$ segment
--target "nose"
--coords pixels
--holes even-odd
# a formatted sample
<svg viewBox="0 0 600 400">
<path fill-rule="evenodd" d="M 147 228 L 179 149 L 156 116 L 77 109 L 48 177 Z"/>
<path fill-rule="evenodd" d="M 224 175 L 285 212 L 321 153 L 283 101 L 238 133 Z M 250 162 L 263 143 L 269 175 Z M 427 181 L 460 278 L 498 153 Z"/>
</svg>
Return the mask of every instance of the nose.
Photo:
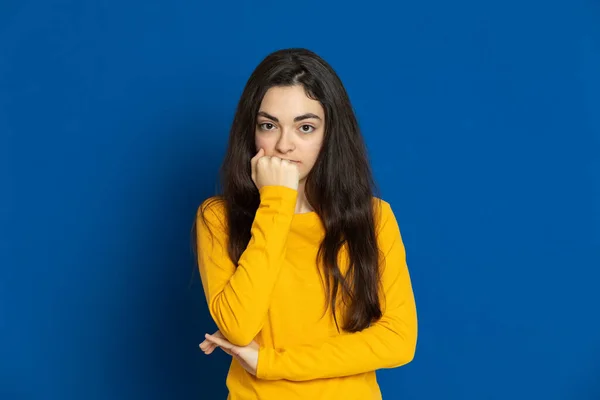
<svg viewBox="0 0 600 400">
<path fill-rule="evenodd" d="M 284 154 L 288 153 L 294 150 L 295 148 L 293 141 L 292 133 L 287 131 L 284 129 L 280 135 L 280 136 L 276 144 L 276 150 L 281 153 Z"/>
</svg>

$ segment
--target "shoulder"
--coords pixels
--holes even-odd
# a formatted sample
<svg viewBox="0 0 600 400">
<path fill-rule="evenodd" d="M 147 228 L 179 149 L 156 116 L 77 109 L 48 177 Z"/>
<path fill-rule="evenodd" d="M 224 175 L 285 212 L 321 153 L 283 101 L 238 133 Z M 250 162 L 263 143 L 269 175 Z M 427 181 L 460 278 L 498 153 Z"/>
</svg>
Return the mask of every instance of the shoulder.
<svg viewBox="0 0 600 400">
<path fill-rule="evenodd" d="M 374 213 L 375 223 L 382 223 L 389 219 L 389 218 L 394 216 L 394 212 L 393 212 L 391 204 L 385 200 L 381 198 L 373 196 L 372 200 Z"/>
<path fill-rule="evenodd" d="M 203 201 L 197 209 L 196 215 L 196 219 L 198 223 L 213 225 L 224 225 L 226 218 L 226 210 L 225 203 L 224 199 L 220 196 L 214 196 L 208 198 Z"/>
<path fill-rule="evenodd" d="M 393 209 L 391 205 L 388 201 L 378 197 L 373 197 L 373 201 L 374 219 L 377 234 L 387 232 L 387 234 L 394 234 L 398 233 L 399 229 L 395 214 Z"/>
</svg>

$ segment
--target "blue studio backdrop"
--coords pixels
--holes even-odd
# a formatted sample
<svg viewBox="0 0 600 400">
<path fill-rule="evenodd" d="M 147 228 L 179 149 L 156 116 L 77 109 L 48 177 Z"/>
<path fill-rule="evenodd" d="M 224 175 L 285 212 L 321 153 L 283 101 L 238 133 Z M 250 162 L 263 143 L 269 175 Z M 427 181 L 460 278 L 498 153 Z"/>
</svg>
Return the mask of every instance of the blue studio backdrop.
<svg viewBox="0 0 600 400">
<path fill-rule="evenodd" d="M 597 1 L 445 1 L 348 3 L 344 1 L 262 2 L 3 0 L 0 11 L 0 400 L 41 399 L 224 399 L 228 356 L 221 352 L 208 357 L 197 349 L 204 333 L 215 328 L 208 315 L 190 245 L 190 230 L 197 206 L 215 191 L 217 174 L 237 100 L 252 69 L 270 52 L 285 47 L 306 47 L 317 52 L 333 65 L 346 85 L 365 136 L 382 197 L 392 204 L 403 234 L 419 312 L 419 344 L 412 364 L 378 373 L 385 399 L 499 400 L 504 399 L 600 399 L 600 6 Z"/>
</svg>

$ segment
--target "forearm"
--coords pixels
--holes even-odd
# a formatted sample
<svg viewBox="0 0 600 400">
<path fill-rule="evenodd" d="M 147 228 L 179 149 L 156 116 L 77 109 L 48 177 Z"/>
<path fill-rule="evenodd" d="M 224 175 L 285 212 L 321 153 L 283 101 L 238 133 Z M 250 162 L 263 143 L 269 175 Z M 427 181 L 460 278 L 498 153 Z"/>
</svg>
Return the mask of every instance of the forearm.
<svg viewBox="0 0 600 400">
<path fill-rule="evenodd" d="M 285 244 L 295 208 L 296 192 L 279 188 L 265 187 L 261 192 L 261 202 L 252 225 L 250 242 L 231 272 L 227 272 L 228 267 L 223 260 L 228 257 L 225 241 L 217 245 L 207 242 L 216 239 L 203 234 L 200 238 L 200 244 L 214 251 L 202 253 L 199 261 L 201 277 L 204 285 L 210 314 L 221 332 L 232 343 L 239 346 L 247 345 L 258 333 L 262 327 L 270 304 L 272 293 L 285 257 Z"/>
<path fill-rule="evenodd" d="M 405 321 L 397 321 L 384 320 L 360 332 L 346 334 L 331 338 L 321 343 L 312 345 L 301 345 L 282 349 L 260 348 L 257 375 L 261 379 L 273 380 L 282 379 L 297 381 L 347 376 L 373 371 L 384 368 L 393 368 L 409 363 L 414 357 L 416 345 L 416 317 L 411 316 Z"/>
<path fill-rule="evenodd" d="M 406 254 L 397 222 L 389 204 L 383 203 L 381 210 L 381 221 L 379 233 L 379 245 L 383 255 L 381 266 L 382 291 L 380 297 L 383 316 L 369 327 L 359 332 L 332 337 L 322 342 L 280 349 L 262 348 L 259 353 L 258 366 L 258 377 L 265 379 L 306 380 L 336 377 L 358 374 L 383 368 L 390 368 L 403 365 L 413 360 L 417 339 L 417 317 L 415 301 L 410 277 L 406 261 Z"/>
</svg>

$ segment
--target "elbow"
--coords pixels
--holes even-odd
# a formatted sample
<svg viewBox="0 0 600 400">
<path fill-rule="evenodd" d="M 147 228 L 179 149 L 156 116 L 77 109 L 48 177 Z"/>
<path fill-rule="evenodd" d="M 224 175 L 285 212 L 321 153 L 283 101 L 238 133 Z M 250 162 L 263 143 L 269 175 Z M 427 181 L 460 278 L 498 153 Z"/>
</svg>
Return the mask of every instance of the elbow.
<svg viewBox="0 0 600 400">
<path fill-rule="evenodd" d="M 403 342 L 401 354 L 402 356 L 403 365 L 407 364 L 413 361 L 416 353 L 417 341 L 418 334 L 417 333 L 417 325 L 415 320 L 415 323 L 403 338 L 402 342 Z"/>
<path fill-rule="evenodd" d="M 239 347 L 244 347 L 249 345 L 253 341 L 257 334 L 259 330 L 243 328 L 242 325 L 238 324 L 237 321 L 231 321 L 213 317 L 213 320 L 221 334 L 232 344 Z"/>
<path fill-rule="evenodd" d="M 394 350 L 390 352 L 391 358 L 386 368 L 394 368 L 403 366 L 408 364 L 413 361 L 416 351 L 416 345 L 412 343 L 406 341 L 402 341 Z"/>
<path fill-rule="evenodd" d="M 410 343 L 407 347 L 408 348 L 404 351 L 403 360 L 403 365 L 409 364 L 409 363 L 413 361 L 416 353 L 416 339 L 415 341 Z"/>
<path fill-rule="evenodd" d="M 403 340 L 397 347 L 393 352 L 394 356 L 393 360 L 391 360 L 391 368 L 403 366 L 408 364 L 413 361 L 416 351 L 416 342 L 408 340 Z"/>
<path fill-rule="evenodd" d="M 402 366 L 408 364 L 413 361 L 416 353 L 417 341 L 417 333 L 416 327 L 408 332 L 399 333 L 395 335 L 395 339 L 390 349 L 389 353 L 391 357 L 388 368 L 393 368 Z"/>
<path fill-rule="evenodd" d="M 225 338 L 232 344 L 239 347 L 245 347 L 251 344 L 254 339 L 256 335 L 254 333 L 240 329 L 227 329 L 223 330 L 219 329 Z"/>
<path fill-rule="evenodd" d="M 224 312 L 217 307 L 211 307 L 210 312 L 212 318 L 221 334 L 232 344 L 239 347 L 244 347 L 250 344 L 255 338 L 262 328 L 262 324 L 260 324 L 252 318 L 243 318 L 239 315 L 236 315 L 232 313 Z"/>
</svg>

